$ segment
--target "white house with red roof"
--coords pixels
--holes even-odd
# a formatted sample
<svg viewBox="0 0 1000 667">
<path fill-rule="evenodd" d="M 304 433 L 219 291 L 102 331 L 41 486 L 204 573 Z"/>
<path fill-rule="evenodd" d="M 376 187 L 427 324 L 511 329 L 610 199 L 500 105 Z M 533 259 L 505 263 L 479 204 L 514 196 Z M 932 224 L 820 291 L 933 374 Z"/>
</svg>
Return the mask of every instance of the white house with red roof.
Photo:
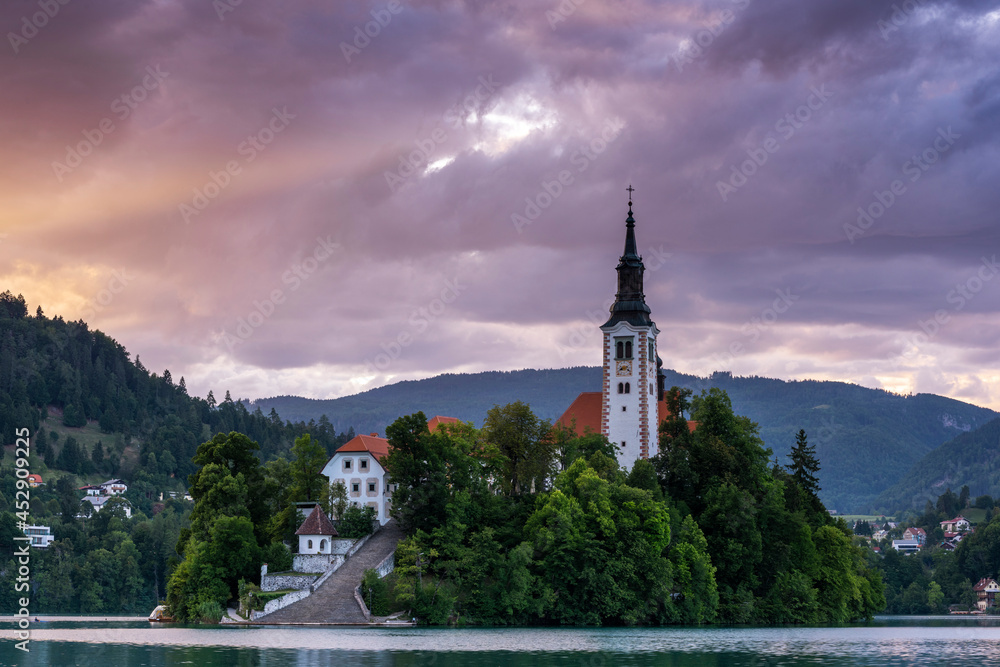
<svg viewBox="0 0 1000 667">
<path fill-rule="evenodd" d="M 944 532 L 960 532 L 969 530 L 971 523 L 961 515 L 950 520 L 944 521 L 939 524 Z"/>
<path fill-rule="evenodd" d="M 387 439 L 380 437 L 376 432 L 369 435 L 358 435 L 337 450 L 322 470 L 322 474 L 328 478 L 331 485 L 339 481 L 344 484 L 347 491 L 348 500 L 356 505 L 364 505 L 375 509 L 377 518 L 382 526 L 390 520 L 391 496 L 394 489 L 381 462 L 388 456 L 389 446 Z M 449 417 L 436 416 L 428 420 L 428 428 L 432 432 L 446 424 L 460 423 L 458 419 Z"/>
<path fill-rule="evenodd" d="M 977 607 L 980 611 L 984 611 L 995 606 L 996 593 L 1000 592 L 1000 586 L 993 578 L 982 578 L 973 588 L 977 595 Z"/>
</svg>

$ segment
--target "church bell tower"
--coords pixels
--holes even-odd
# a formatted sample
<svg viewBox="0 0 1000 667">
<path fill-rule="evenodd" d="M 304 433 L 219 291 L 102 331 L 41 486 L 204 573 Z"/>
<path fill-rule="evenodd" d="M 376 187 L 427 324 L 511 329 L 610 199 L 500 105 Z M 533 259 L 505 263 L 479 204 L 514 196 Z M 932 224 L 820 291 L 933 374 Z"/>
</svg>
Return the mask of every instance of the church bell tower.
<svg viewBox="0 0 1000 667">
<path fill-rule="evenodd" d="M 603 334 L 603 377 L 601 426 L 602 434 L 618 447 L 619 465 L 630 469 L 637 459 L 647 459 L 658 452 L 658 404 L 662 396 L 661 362 L 657 353 L 657 336 L 659 331 L 650 317 L 650 309 L 645 302 L 643 287 L 644 264 L 637 250 L 634 219 L 630 200 L 626 223 L 624 252 L 617 265 L 618 291 L 607 322 L 600 327 Z M 633 189 L 629 186 L 630 199 Z"/>
</svg>

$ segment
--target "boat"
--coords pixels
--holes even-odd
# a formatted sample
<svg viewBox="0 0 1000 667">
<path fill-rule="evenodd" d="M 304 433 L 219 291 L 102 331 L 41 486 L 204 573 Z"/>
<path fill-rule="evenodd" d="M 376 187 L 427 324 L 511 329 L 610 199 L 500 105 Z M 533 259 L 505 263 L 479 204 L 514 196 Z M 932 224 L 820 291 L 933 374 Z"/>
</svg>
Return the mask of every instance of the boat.
<svg viewBox="0 0 1000 667">
<path fill-rule="evenodd" d="M 173 622 L 174 620 L 169 614 L 169 607 L 166 605 L 158 605 L 151 613 L 147 619 L 151 622 Z"/>
</svg>

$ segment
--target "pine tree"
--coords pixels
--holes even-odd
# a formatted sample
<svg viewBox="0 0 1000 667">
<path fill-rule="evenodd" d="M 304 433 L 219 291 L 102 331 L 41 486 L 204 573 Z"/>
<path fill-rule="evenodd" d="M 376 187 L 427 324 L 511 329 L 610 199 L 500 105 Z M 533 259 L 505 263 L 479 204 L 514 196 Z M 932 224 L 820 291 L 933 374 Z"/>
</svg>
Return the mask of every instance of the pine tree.
<svg viewBox="0 0 1000 667">
<path fill-rule="evenodd" d="M 206 401 L 210 409 L 214 409 L 217 404 L 212 390 L 210 390 L 207 396 Z"/>
<path fill-rule="evenodd" d="M 789 472 L 801 488 L 815 498 L 820 490 L 819 481 L 816 475 L 820 469 L 819 462 L 815 455 L 815 447 L 808 444 L 806 432 L 801 429 L 796 436 L 796 443 L 789 456 L 793 463 L 787 468 Z"/>
<path fill-rule="evenodd" d="M 104 460 L 104 450 L 102 441 L 98 440 L 93 450 L 91 457 L 94 465 L 97 470 L 101 470 Z"/>
<path fill-rule="evenodd" d="M 185 380 L 183 376 L 181 376 L 178 386 L 180 391 L 185 395 L 187 395 L 187 391 L 186 384 Z"/>
</svg>

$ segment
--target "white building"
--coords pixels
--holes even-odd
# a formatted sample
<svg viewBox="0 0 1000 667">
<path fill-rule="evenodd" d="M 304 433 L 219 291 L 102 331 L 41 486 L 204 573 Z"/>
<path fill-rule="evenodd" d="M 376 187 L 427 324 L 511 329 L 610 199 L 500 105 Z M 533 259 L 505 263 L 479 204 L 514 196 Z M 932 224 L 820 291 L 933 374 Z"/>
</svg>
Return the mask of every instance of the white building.
<svg viewBox="0 0 1000 667">
<path fill-rule="evenodd" d="M 349 501 L 357 505 L 365 505 L 376 509 L 376 516 L 381 524 L 385 524 L 389 519 L 389 513 L 391 506 L 391 491 L 387 487 L 385 470 L 379 462 L 388 455 L 388 441 L 374 433 L 370 435 L 358 435 L 336 451 L 323 469 L 322 474 L 328 478 L 331 484 L 341 481 L 346 488 Z"/>
<path fill-rule="evenodd" d="M 108 495 L 121 495 L 125 493 L 128 488 L 125 482 L 120 479 L 111 479 L 99 485 L 99 486 L 103 494 Z"/>
<path fill-rule="evenodd" d="M 356 505 L 363 505 L 375 508 L 377 520 L 383 525 L 390 520 L 391 496 L 395 487 L 391 483 L 381 462 L 388 455 L 389 445 L 386 439 L 374 433 L 368 435 L 358 435 L 336 451 L 321 472 L 329 479 L 330 485 L 339 481 L 343 483 L 347 491 L 348 500 Z M 429 430 L 433 431 L 446 423 L 457 423 L 459 419 L 436 416 L 428 421 Z"/>
<path fill-rule="evenodd" d="M 94 514 L 109 506 L 108 503 L 114 501 L 114 506 L 121 506 L 124 510 L 126 518 L 131 518 L 131 508 L 130 504 L 126 499 L 108 495 L 93 496 L 89 495 L 83 498 L 83 502 L 87 502 L 92 505 Z"/>
<path fill-rule="evenodd" d="M 34 525 L 30 525 L 23 528 L 23 533 L 30 538 L 30 547 L 45 548 L 55 539 L 51 532 L 50 526 Z"/>
<path fill-rule="evenodd" d="M 901 553 L 914 553 L 920 551 L 920 545 L 918 541 L 914 539 L 904 539 L 900 540 L 892 540 L 892 548 Z"/>
<path fill-rule="evenodd" d="M 315 505 L 311 512 L 296 532 L 299 539 L 299 546 L 298 553 L 303 555 L 324 554 L 333 554 L 333 538 L 338 537 L 338 533 L 330 520 L 322 510 L 319 505 Z"/>
</svg>

